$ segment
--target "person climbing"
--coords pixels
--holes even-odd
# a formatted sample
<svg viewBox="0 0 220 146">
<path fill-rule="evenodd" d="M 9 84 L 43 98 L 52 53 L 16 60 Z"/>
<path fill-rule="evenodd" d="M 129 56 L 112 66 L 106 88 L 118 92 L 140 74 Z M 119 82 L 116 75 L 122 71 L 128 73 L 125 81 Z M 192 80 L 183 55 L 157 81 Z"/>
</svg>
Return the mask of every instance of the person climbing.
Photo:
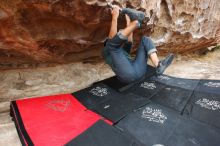
<svg viewBox="0 0 220 146">
<path fill-rule="evenodd" d="M 156 75 L 162 75 L 166 68 L 172 63 L 174 56 L 173 54 L 169 54 L 164 60 L 160 61 L 157 55 L 157 50 L 153 42 L 149 37 L 143 36 L 142 37 L 140 44 L 137 50 L 137 53 L 135 59 L 130 58 L 130 52 L 132 47 L 133 41 L 133 32 L 134 30 L 143 28 L 146 23 L 146 18 L 143 12 L 128 8 L 124 8 L 120 10 L 119 6 L 114 6 L 111 10 L 112 19 L 111 24 L 109 35 L 104 44 L 104 47 L 102 53 L 106 63 L 111 67 L 114 73 L 115 73 L 119 80 L 125 83 L 129 83 L 137 81 L 143 78 L 147 71 L 147 57 L 149 57 L 153 64 L 156 69 Z M 124 14 L 126 19 L 127 26 L 123 29 L 118 31 L 117 28 L 117 22 L 119 15 L 119 13 Z"/>
</svg>

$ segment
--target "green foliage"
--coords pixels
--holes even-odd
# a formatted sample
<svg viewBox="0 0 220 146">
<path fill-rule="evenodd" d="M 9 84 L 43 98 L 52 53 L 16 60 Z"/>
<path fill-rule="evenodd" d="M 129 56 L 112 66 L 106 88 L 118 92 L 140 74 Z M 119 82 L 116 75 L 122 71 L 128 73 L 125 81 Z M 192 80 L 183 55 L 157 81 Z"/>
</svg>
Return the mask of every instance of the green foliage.
<svg viewBox="0 0 220 146">
<path fill-rule="evenodd" d="M 213 48 L 213 50 L 220 51 L 220 45 L 217 45 L 217 46 Z"/>
<path fill-rule="evenodd" d="M 220 49 L 220 45 L 219 45 L 214 48 L 219 49 Z"/>
</svg>

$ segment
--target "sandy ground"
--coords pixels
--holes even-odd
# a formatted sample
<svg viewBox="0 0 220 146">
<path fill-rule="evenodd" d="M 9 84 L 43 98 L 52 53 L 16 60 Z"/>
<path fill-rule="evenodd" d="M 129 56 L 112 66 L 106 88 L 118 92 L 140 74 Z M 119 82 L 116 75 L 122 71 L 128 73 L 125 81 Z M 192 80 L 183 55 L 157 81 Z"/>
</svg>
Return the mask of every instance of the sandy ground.
<svg viewBox="0 0 220 146">
<path fill-rule="evenodd" d="M 17 146 L 21 145 L 20 141 L 17 134 L 14 124 L 11 120 L 11 118 L 9 115 L 9 104 L 11 100 L 27 97 L 34 97 L 39 96 L 56 94 L 63 93 L 70 93 L 78 90 L 84 88 L 94 82 L 108 77 L 113 76 L 113 72 L 109 68 L 108 66 L 103 63 L 98 64 L 94 65 L 77 63 L 79 64 L 75 64 L 61 65 L 56 67 L 52 67 L 35 69 L 14 70 L 2 71 L 0 73 L 0 136 L 0 146 Z M 184 56 L 177 56 L 173 64 L 169 67 L 165 73 L 172 76 L 185 78 L 204 79 L 216 79 L 220 80 L 220 50 L 216 50 L 215 52 L 208 53 L 207 55 L 198 57 Z"/>
</svg>

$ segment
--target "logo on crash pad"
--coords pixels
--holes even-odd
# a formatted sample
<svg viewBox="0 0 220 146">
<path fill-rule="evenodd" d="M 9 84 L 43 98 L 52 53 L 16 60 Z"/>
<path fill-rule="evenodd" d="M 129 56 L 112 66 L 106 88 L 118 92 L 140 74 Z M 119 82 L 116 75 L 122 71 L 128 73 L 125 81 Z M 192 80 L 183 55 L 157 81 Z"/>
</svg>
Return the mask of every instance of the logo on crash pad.
<svg viewBox="0 0 220 146">
<path fill-rule="evenodd" d="M 204 98 L 202 99 L 198 99 L 200 100 L 196 101 L 196 105 L 197 104 L 204 108 L 212 110 L 216 110 L 220 109 L 220 102 L 218 101 L 211 100 Z"/>
<path fill-rule="evenodd" d="M 151 90 L 156 88 L 155 84 L 154 83 L 144 82 L 139 86 L 146 89 L 151 89 Z"/>
<path fill-rule="evenodd" d="M 49 108 L 54 110 L 57 111 L 63 112 L 66 111 L 66 110 L 70 104 L 70 101 L 68 100 L 54 100 L 50 101 L 47 105 L 48 108 L 49 106 Z"/>
<path fill-rule="evenodd" d="M 212 82 L 207 82 L 209 83 L 204 83 L 205 86 L 216 88 L 220 87 L 220 83 Z"/>
<path fill-rule="evenodd" d="M 94 88 L 89 91 L 92 95 L 99 96 L 100 97 L 104 96 L 108 94 L 108 89 L 107 88 L 103 88 L 98 86 Z"/>
<path fill-rule="evenodd" d="M 161 80 L 169 80 L 170 78 L 166 76 L 162 75 L 160 75 L 156 78 L 159 78 Z"/>
<path fill-rule="evenodd" d="M 148 119 L 150 121 L 163 124 L 167 118 L 165 114 L 163 114 L 161 109 L 155 109 L 148 107 L 146 107 L 142 112 L 142 118 Z"/>
</svg>

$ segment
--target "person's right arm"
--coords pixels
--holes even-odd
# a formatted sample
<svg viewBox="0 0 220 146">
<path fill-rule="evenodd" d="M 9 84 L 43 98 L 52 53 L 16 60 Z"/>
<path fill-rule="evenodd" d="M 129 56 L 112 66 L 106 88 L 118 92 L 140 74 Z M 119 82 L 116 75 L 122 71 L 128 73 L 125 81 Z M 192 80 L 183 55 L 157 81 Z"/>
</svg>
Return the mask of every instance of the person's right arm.
<svg viewBox="0 0 220 146">
<path fill-rule="evenodd" d="M 128 41 L 126 41 L 123 47 L 124 50 L 129 54 L 130 54 L 132 48 L 133 42 L 133 31 L 128 37 Z M 125 15 L 126 21 L 126 25 L 129 26 L 130 24 L 130 20 L 129 16 Z"/>
<path fill-rule="evenodd" d="M 126 25 L 129 26 L 131 21 L 128 15 L 125 15 L 126 21 Z M 132 44 L 133 40 L 133 31 L 128 37 L 128 42 L 131 42 Z"/>
</svg>

